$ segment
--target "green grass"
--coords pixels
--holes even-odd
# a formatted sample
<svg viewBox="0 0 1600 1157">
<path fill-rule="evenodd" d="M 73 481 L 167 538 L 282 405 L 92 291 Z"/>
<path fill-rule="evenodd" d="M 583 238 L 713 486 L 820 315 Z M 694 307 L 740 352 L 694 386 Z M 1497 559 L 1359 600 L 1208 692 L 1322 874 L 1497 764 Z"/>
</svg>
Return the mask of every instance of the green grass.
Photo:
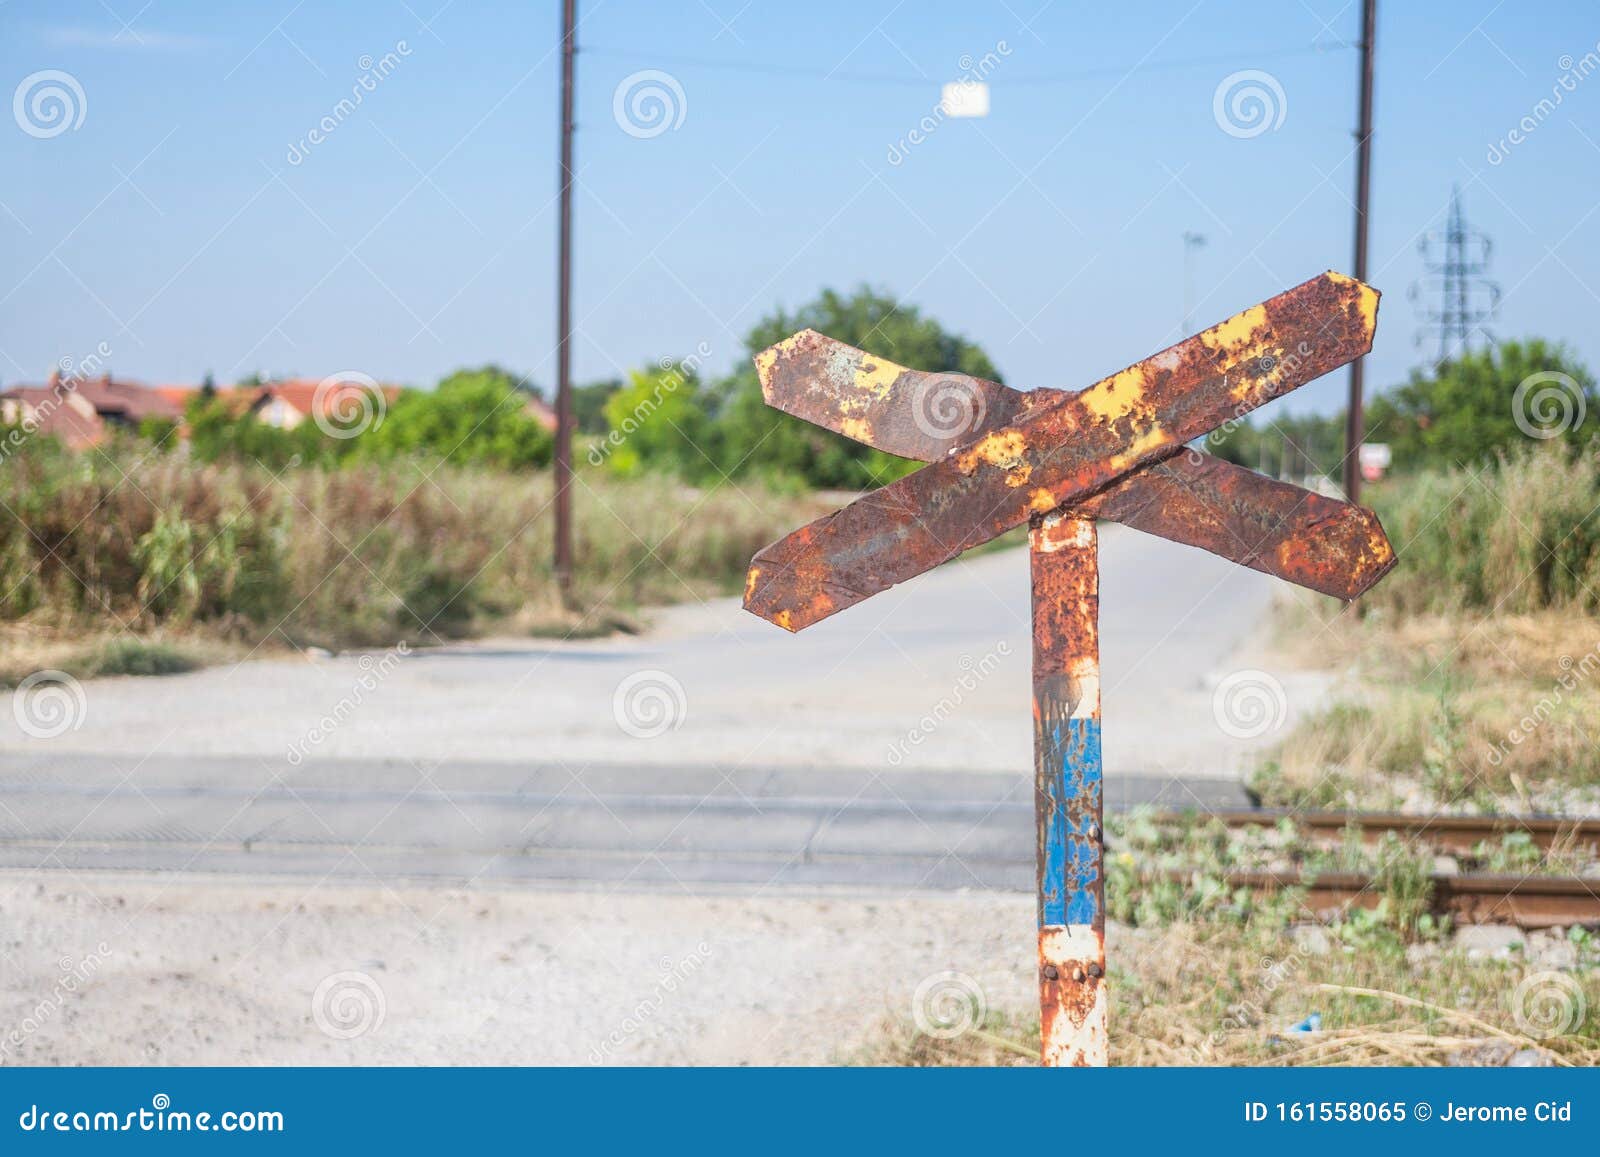
<svg viewBox="0 0 1600 1157">
<path fill-rule="evenodd" d="M 1376 510 L 1400 556 L 1400 566 L 1362 599 L 1363 608 L 1401 614 L 1491 609 L 1504 614 L 1529 613 L 1551 608 L 1600 609 L 1600 441 L 1574 453 L 1560 443 L 1534 443 L 1484 469 L 1461 468 L 1395 477 L 1364 492 L 1363 499 Z"/>
<path fill-rule="evenodd" d="M 202 663 L 194 656 L 169 644 L 130 637 L 123 637 L 103 644 L 67 661 L 66 668 L 69 673 L 81 678 L 118 675 L 149 676 L 183 673 L 197 668 Z"/>
<path fill-rule="evenodd" d="M 1505 1065 L 1517 1052 L 1546 1064 L 1596 1065 L 1600 1054 L 1600 942 L 1584 928 L 1525 935 L 1502 952 L 1473 951 L 1425 915 L 1430 850 L 1392 838 L 1371 847 L 1349 838 L 1322 846 L 1306 841 L 1291 823 L 1234 832 L 1203 818 L 1160 824 L 1146 811 L 1108 817 L 1107 900 L 1111 1062 L 1129 1065 Z M 982 1002 L 964 1030 L 949 1037 L 922 1032 L 911 1015 L 887 1017 L 873 1038 L 845 1060 L 868 1065 L 1030 1065 L 1037 1060 L 1038 1020 L 1034 1009 L 997 1008 Z M 1374 871 L 1378 906 L 1352 910 L 1319 928 L 1294 888 L 1258 898 L 1230 893 L 1221 882 L 1226 871 L 1272 862 L 1314 871 Z M 1192 871 L 1183 884 L 1152 886 L 1148 869 L 1183 865 Z M 1301 1036 L 1287 1030 L 1314 1012 L 1321 1016 L 1321 1031 Z M 1506 855 L 1527 866 L 1526 849 L 1482 848 L 1486 860 Z M 1559 1033 L 1537 1018 L 1563 1012 Z"/>
</svg>

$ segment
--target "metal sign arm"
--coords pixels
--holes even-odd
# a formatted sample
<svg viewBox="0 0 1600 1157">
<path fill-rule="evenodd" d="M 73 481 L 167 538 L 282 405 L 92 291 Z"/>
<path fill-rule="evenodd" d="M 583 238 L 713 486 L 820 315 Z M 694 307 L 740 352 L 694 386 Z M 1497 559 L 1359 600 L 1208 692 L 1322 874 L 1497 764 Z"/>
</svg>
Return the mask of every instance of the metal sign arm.
<svg viewBox="0 0 1600 1157">
<path fill-rule="evenodd" d="M 1356 598 L 1391 569 L 1397 559 L 1375 514 L 1369 510 L 1280 481 L 1191 449 L 1134 472 L 1072 509 L 1200 549 L 1323 594 L 1347 600 Z M 765 401 L 774 408 L 877 449 L 927 462 L 1068 395 L 1048 388 L 1025 392 L 967 375 L 910 370 L 810 330 L 790 340 L 808 352 L 765 381 Z"/>
<path fill-rule="evenodd" d="M 980 545 L 1035 514 L 1079 502 L 1137 468 L 1171 456 L 1187 443 L 1369 350 L 1379 299 L 1376 290 L 1331 272 L 1279 295 L 1159 354 L 995 431 L 789 535 L 756 555 L 747 576 L 745 608 L 793 632 Z M 778 372 L 786 347 L 781 343 L 756 359 L 764 381 Z"/>
</svg>

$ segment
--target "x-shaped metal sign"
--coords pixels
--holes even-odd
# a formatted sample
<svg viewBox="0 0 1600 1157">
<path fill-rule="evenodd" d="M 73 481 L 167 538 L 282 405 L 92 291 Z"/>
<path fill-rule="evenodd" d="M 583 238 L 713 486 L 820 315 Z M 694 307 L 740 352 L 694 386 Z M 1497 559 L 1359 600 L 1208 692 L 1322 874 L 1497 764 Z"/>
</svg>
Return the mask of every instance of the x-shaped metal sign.
<svg viewBox="0 0 1600 1157">
<path fill-rule="evenodd" d="M 1395 565 L 1394 553 L 1374 513 L 1220 461 L 1185 446 L 1371 349 L 1379 294 L 1360 282 L 1329 271 L 1079 392 L 1038 389 L 1027 394 L 964 375 L 910 370 L 810 331 L 800 332 L 755 356 L 767 404 L 878 449 L 931 464 L 786 536 L 756 555 L 747 574 L 745 608 L 795 632 L 1029 521 L 1033 591 L 1033 659 L 1042 1063 L 1105 1064 L 1107 1048 L 1104 937 L 1096 519 L 1106 519 L 1200 548 L 1322 593 L 1351 600 Z"/>
</svg>

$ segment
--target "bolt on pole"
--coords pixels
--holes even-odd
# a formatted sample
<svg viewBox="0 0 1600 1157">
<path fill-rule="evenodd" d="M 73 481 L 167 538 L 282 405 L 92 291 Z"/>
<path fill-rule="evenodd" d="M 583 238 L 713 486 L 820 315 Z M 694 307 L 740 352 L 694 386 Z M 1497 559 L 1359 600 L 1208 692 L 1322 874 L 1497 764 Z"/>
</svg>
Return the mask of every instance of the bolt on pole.
<svg viewBox="0 0 1600 1157">
<path fill-rule="evenodd" d="M 1098 537 L 1095 521 L 1066 510 L 1033 517 L 1029 535 L 1032 584 L 1033 688 L 1038 884 L 1038 958 L 1041 1022 L 1041 1063 L 1045 1066 L 1105 1066 L 1108 1062 L 1108 997 L 1105 981 L 1102 763 L 1098 642 Z"/>
</svg>

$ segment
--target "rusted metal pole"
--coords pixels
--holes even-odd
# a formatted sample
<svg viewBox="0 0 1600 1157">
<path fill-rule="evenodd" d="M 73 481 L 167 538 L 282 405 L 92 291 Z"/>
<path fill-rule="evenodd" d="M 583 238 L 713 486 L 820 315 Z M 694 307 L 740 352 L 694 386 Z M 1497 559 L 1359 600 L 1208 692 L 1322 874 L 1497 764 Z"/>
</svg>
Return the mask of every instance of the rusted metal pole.
<svg viewBox="0 0 1600 1157">
<path fill-rule="evenodd" d="M 1098 641 L 1098 537 L 1094 519 L 1058 510 L 1030 520 L 1033 647 L 1033 702 L 1035 737 L 1041 1063 L 1046 1066 L 1105 1066 L 1108 1060 L 1108 997 L 1105 985 L 1102 767 Z"/>
<path fill-rule="evenodd" d="M 572 544 L 571 503 L 573 415 L 570 376 L 571 347 L 572 215 L 575 44 L 576 0 L 563 0 L 563 24 L 560 151 L 557 359 L 556 426 L 553 473 L 555 520 L 554 571 L 562 601 L 569 600 L 572 577 Z"/>
</svg>

